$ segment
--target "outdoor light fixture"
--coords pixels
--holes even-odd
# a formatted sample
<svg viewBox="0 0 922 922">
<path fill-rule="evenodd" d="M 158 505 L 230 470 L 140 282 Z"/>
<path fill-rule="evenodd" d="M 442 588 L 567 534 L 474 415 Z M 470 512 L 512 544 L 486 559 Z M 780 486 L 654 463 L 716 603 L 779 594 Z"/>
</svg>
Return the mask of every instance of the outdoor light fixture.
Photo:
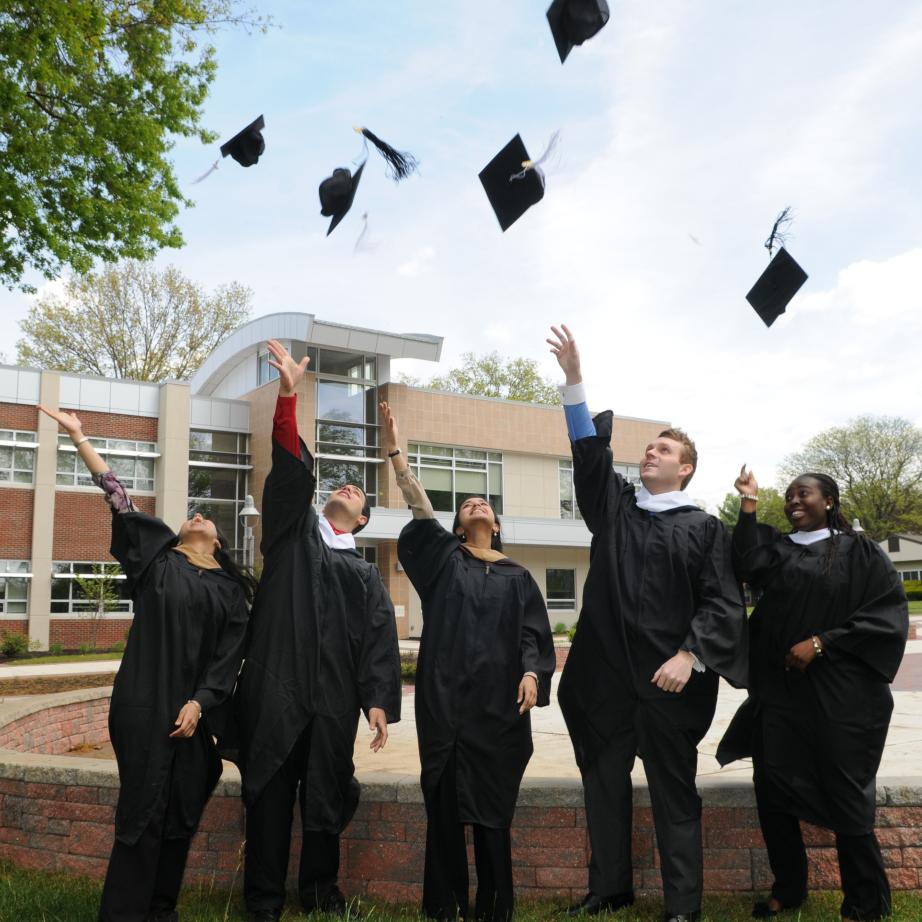
<svg viewBox="0 0 922 922">
<path fill-rule="evenodd" d="M 255 505 L 252 495 L 246 494 L 244 505 L 239 514 L 244 526 L 244 565 L 252 567 L 255 563 L 255 553 L 253 527 L 260 514 Z"/>
</svg>

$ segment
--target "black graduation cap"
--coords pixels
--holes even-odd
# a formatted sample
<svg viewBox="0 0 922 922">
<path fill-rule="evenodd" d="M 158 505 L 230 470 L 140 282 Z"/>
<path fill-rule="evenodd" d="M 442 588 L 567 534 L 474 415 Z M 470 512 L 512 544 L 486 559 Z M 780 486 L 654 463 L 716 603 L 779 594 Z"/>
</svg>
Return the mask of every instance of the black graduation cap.
<svg viewBox="0 0 922 922">
<path fill-rule="evenodd" d="M 351 208 L 365 164 L 363 160 L 353 175 L 349 169 L 343 168 L 335 169 L 332 175 L 326 179 L 320 184 L 319 191 L 321 206 L 321 215 L 332 217 L 327 233 L 327 237 L 342 220 Z"/>
<path fill-rule="evenodd" d="M 580 45 L 598 33 L 608 23 L 610 12 L 606 0 L 553 0 L 546 13 L 561 63 L 564 63 L 574 45 Z"/>
<path fill-rule="evenodd" d="M 747 295 L 746 299 L 768 327 L 784 312 L 788 304 L 807 279 L 808 275 L 790 255 L 785 248 L 781 247 L 774 256 L 768 266 Z"/>
<path fill-rule="evenodd" d="M 491 205 L 504 232 L 533 205 L 544 197 L 544 180 L 542 171 L 533 165 L 520 135 L 514 137 L 481 171 L 479 177 Z"/>
<path fill-rule="evenodd" d="M 261 133 L 265 126 L 263 114 L 219 148 L 222 157 L 230 156 L 242 166 L 247 167 L 254 165 L 265 150 L 265 141 Z"/>
</svg>

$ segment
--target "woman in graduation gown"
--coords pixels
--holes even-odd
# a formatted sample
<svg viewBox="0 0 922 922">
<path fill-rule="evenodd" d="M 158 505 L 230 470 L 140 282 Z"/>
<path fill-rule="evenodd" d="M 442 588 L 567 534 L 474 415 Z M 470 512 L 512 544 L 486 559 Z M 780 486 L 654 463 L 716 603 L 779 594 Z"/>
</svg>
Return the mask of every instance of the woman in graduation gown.
<svg viewBox="0 0 922 922">
<path fill-rule="evenodd" d="M 744 467 L 735 485 L 742 497 L 740 516 L 732 539 L 736 574 L 761 595 L 751 618 L 750 696 L 738 712 L 721 743 L 717 758 L 724 764 L 751 753 L 759 818 L 775 880 L 769 900 L 756 903 L 752 915 L 766 918 L 803 903 L 807 893 L 807 862 L 799 819 L 834 830 L 844 897 L 840 914 L 848 920 L 877 920 L 890 913 L 890 891 L 874 829 L 877 770 L 881 759 L 893 705 L 890 689 L 903 655 L 908 629 L 908 609 L 900 578 L 878 544 L 853 531 L 841 513 L 838 485 L 826 474 L 806 473 L 793 480 L 785 493 L 785 513 L 794 530 L 788 536 L 756 521 L 758 488 L 754 475 Z"/>
<path fill-rule="evenodd" d="M 248 603 L 254 588 L 251 578 L 237 567 L 214 523 L 198 514 L 183 524 L 176 535 L 162 520 L 136 510 L 119 480 L 93 447 L 74 414 L 39 407 L 66 430 L 112 509 L 111 554 L 120 562 L 134 605 L 134 615 L 123 659 L 113 687 L 109 715 L 109 730 L 119 769 L 120 789 L 115 818 L 115 839 L 103 890 L 99 916 L 100 922 L 170 922 L 179 918 L 175 909 L 191 838 L 223 769 L 213 738 L 221 729 L 221 712 L 233 689 L 241 663 L 248 616 Z"/>
<path fill-rule="evenodd" d="M 383 438 L 401 490 L 414 516 L 398 538 L 398 558 L 421 599 L 424 624 L 417 667 L 415 706 L 423 792 L 427 814 L 423 909 L 428 917 L 443 920 L 468 917 L 468 870 L 464 825 L 472 824 L 478 885 L 474 918 L 488 922 L 505 922 L 512 917 L 513 897 L 510 829 L 521 779 L 533 750 L 529 709 L 549 704 L 550 686 L 556 660 L 546 604 L 529 571 L 502 554 L 499 522 L 490 504 L 481 497 L 468 497 L 459 507 L 451 533 L 436 520 L 428 497 L 399 450 L 396 421 L 387 404 L 382 404 Z"/>
</svg>

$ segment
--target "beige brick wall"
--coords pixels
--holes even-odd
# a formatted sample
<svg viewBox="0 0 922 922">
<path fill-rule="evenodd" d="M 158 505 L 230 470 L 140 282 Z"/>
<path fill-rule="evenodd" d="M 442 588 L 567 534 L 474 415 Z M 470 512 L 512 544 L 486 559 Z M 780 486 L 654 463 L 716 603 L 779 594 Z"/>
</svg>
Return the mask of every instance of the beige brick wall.
<svg viewBox="0 0 922 922">
<path fill-rule="evenodd" d="M 528 517 L 559 518 L 560 502 L 559 475 L 559 458 L 542 456 L 503 452 L 503 510 L 505 515 Z"/>
</svg>

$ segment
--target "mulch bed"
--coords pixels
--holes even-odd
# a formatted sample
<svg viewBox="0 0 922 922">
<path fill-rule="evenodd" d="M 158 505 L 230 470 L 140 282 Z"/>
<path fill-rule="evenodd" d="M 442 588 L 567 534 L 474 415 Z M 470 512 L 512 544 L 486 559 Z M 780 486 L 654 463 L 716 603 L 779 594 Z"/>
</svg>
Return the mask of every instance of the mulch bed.
<svg viewBox="0 0 922 922">
<path fill-rule="evenodd" d="M 0 697 L 50 694 L 80 689 L 112 686 L 116 672 L 107 673 L 76 675 L 55 675 L 32 677 L 24 677 L 0 679 Z"/>
</svg>

